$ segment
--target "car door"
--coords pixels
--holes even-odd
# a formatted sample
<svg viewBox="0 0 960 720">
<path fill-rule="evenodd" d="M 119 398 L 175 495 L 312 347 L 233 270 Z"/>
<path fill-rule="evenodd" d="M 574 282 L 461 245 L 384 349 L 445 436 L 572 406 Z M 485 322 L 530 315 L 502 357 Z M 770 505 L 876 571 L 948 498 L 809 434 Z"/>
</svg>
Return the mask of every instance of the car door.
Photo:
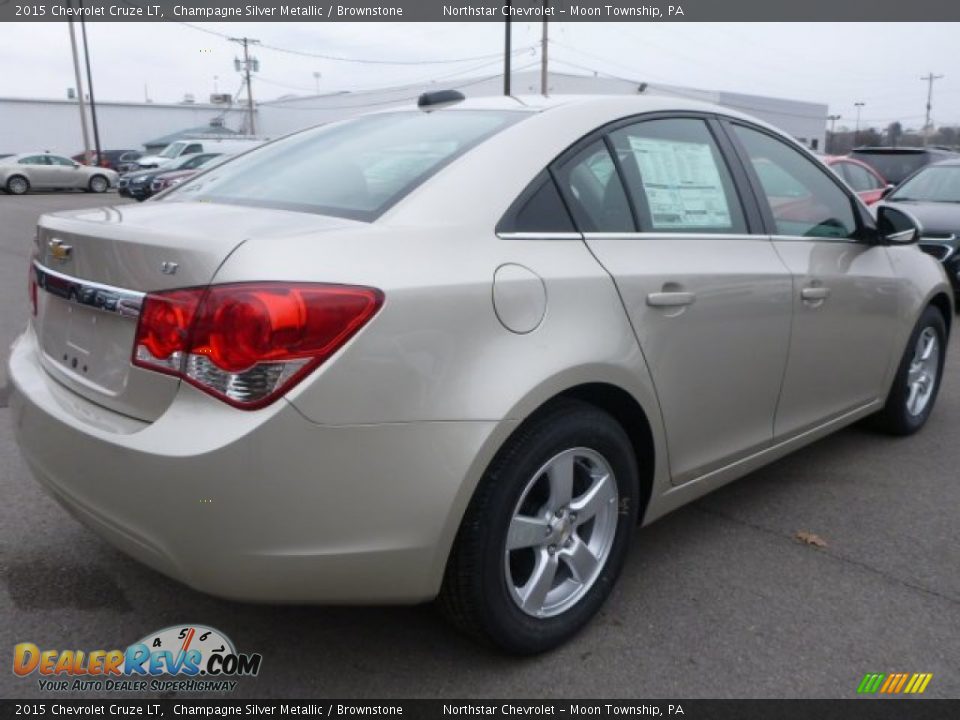
<svg viewBox="0 0 960 720">
<path fill-rule="evenodd" d="M 761 229 L 759 216 L 751 198 L 741 196 L 736 184 L 746 182 L 742 167 L 730 168 L 706 116 L 661 116 L 623 124 L 573 150 L 552 169 L 589 248 L 614 279 L 653 378 L 665 425 L 672 481 L 684 483 L 771 444 L 773 419 L 787 356 L 791 313 L 791 277 Z"/>
<path fill-rule="evenodd" d="M 796 434 L 828 420 L 865 407 L 882 397 L 889 364 L 892 360 L 895 325 L 891 320 L 897 313 L 897 282 L 885 247 L 868 242 L 866 227 L 869 215 L 835 176 L 803 151 L 765 130 L 736 121 L 725 125 L 742 153 L 775 247 L 793 275 L 793 322 L 789 357 L 775 423 L 777 440 Z"/>
<path fill-rule="evenodd" d="M 86 187 L 87 177 L 78 164 L 67 158 L 53 155 L 47 155 L 46 157 L 50 167 L 51 175 L 51 181 L 56 187 L 65 188 L 82 188 Z"/>
<path fill-rule="evenodd" d="M 46 156 L 42 155 L 26 156 L 19 160 L 18 164 L 24 166 L 23 171 L 33 189 L 41 189 L 55 187 L 55 169 L 49 163 Z"/>
</svg>

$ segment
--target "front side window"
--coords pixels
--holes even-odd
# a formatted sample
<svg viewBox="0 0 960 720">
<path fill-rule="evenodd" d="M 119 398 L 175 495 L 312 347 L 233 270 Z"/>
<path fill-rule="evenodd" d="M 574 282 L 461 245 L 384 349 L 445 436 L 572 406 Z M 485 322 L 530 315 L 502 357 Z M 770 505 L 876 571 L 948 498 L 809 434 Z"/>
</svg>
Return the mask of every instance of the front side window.
<svg viewBox="0 0 960 720">
<path fill-rule="evenodd" d="M 603 141 L 598 139 L 558 166 L 555 171 L 558 182 L 579 230 L 583 232 L 636 232 L 628 200 L 612 157 Z"/>
<path fill-rule="evenodd" d="M 735 234 L 747 232 L 745 219 L 732 178 L 704 120 L 692 118 L 672 118 L 645 121 L 612 132 L 610 136 L 614 146 L 638 215 L 641 232 L 714 233 Z"/>
<path fill-rule="evenodd" d="M 183 154 L 193 154 L 202 152 L 203 147 L 199 144 L 195 143 L 187 146 L 183 152 Z"/>
<path fill-rule="evenodd" d="M 404 111 L 372 115 L 296 134 L 256 149 L 191 182 L 186 183 L 167 199 L 193 199 L 319 213 L 367 221 L 371 221 L 444 166 L 484 140 L 526 116 L 523 111 L 467 110 L 429 111 Z"/>
<path fill-rule="evenodd" d="M 51 165 L 65 166 L 72 167 L 75 163 L 67 158 L 59 156 L 54 156 L 50 155 L 52 156 L 47 156 Z"/>
<path fill-rule="evenodd" d="M 835 182 L 827 170 L 789 145 L 765 133 L 734 123 L 734 131 L 747 153 L 770 207 L 777 235 L 840 239 L 853 237 L 857 230 L 852 201 Z"/>
</svg>

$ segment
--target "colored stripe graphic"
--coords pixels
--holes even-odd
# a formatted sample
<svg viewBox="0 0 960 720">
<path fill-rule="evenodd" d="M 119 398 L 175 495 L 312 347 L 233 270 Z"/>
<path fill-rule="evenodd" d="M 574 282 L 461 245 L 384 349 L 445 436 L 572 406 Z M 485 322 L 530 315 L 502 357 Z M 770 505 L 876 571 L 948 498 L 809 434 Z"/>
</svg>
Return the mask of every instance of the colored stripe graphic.
<svg viewBox="0 0 960 720">
<path fill-rule="evenodd" d="M 857 694 L 873 694 L 877 693 L 884 694 L 920 694 L 924 692 L 932 679 L 932 673 L 866 673 L 857 687 Z"/>
</svg>

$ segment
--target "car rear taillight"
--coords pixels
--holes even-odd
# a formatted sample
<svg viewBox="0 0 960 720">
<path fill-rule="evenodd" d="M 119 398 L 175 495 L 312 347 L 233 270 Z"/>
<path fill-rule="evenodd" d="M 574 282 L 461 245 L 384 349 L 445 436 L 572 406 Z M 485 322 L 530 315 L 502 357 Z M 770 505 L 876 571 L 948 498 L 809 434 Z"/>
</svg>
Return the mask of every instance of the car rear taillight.
<svg viewBox="0 0 960 720">
<path fill-rule="evenodd" d="M 229 284 L 148 294 L 143 304 L 137 330 L 133 358 L 134 365 L 180 377 L 208 393 L 236 407 L 255 410 L 276 400 L 338 350 L 376 314 L 385 299 L 381 291 L 370 287 L 318 284 L 263 283 Z"/>
</svg>

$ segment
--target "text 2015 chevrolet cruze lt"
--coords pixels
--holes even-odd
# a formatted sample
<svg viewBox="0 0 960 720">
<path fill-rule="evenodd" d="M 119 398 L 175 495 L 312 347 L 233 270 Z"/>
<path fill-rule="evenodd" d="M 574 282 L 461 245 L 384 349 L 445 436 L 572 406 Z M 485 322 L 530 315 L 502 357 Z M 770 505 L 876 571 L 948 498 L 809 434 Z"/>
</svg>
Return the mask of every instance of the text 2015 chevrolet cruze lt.
<svg viewBox="0 0 960 720">
<path fill-rule="evenodd" d="M 914 246 L 919 230 L 904 212 L 882 207 L 876 220 L 833 174 L 789 139 L 761 123 L 717 107 L 654 97 L 436 102 L 427 96 L 419 107 L 380 113 L 296 134 L 223 164 L 144 206 L 75 211 L 41 218 L 30 276 L 33 317 L 11 354 L 16 429 L 24 455 L 40 483 L 79 519 L 132 556 L 196 588 L 232 598 L 274 602 L 418 602 L 436 597 L 460 627 L 518 653 L 544 650 L 568 638 L 596 612 L 618 577 L 634 528 L 817 438 L 871 414 L 888 431 L 907 435 L 923 426 L 935 403 L 953 311 L 950 287 L 938 262 Z"/>
</svg>

